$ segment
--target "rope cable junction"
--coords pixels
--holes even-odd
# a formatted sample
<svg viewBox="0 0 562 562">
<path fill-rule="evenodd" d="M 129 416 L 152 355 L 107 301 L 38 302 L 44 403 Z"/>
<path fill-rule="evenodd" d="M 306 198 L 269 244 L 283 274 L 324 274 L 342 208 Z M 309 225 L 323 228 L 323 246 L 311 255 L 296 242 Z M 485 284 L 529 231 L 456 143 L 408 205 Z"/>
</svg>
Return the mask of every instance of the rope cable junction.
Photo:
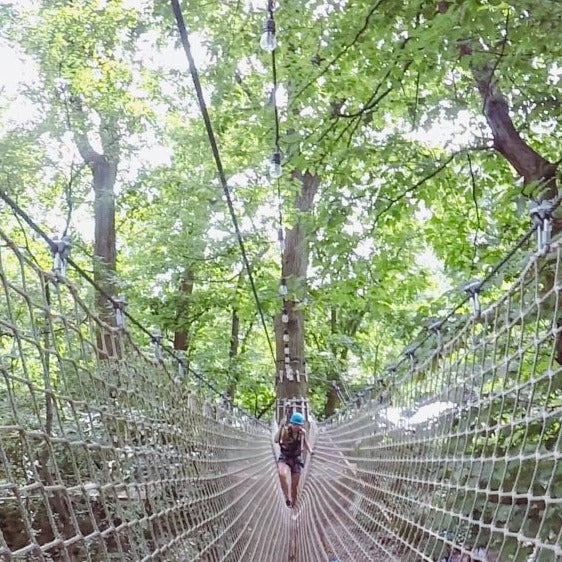
<svg viewBox="0 0 562 562">
<path fill-rule="evenodd" d="M 147 328 L 128 311 L 123 308 L 120 300 L 110 295 L 80 266 L 68 256 L 66 260 L 81 277 L 94 288 L 94 290 L 110 303 L 115 309 L 119 308 L 122 314 L 154 343 L 155 340 L 153 332 Z M 49 237 L 43 229 L 37 225 L 35 221 L 6 193 L 0 189 L 0 197 L 12 210 L 15 214 L 23 219 L 47 244 L 50 250 L 53 252 L 57 244 L 53 239 Z M 207 388 L 214 393 L 224 401 L 258 423 L 263 425 L 263 422 L 256 418 L 239 406 L 234 403 L 225 393 L 221 391 L 212 383 L 207 380 L 203 375 L 192 368 L 188 366 L 188 371 Z M 185 360 L 177 354 L 174 350 L 159 342 L 159 347 L 180 365 L 185 369 Z"/>
</svg>

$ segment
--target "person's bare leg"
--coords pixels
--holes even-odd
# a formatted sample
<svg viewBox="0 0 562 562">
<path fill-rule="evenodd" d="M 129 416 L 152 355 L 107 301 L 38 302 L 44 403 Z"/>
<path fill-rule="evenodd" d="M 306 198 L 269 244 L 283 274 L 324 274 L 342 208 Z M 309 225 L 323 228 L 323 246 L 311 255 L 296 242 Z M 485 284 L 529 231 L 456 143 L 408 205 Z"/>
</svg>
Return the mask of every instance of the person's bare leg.
<svg viewBox="0 0 562 562">
<path fill-rule="evenodd" d="M 284 497 L 286 501 L 290 499 L 289 496 L 289 480 L 291 476 L 290 471 L 290 467 L 282 462 L 278 462 L 278 472 L 281 486 Z"/>
<path fill-rule="evenodd" d="M 293 506 L 295 506 L 297 498 L 297 491 L 298 485 L 300 478 L 300 474 L 292 474 L 291 477 L 292 477 L 291 484 L 291 490 L 292 502 Z"/>
</svg>

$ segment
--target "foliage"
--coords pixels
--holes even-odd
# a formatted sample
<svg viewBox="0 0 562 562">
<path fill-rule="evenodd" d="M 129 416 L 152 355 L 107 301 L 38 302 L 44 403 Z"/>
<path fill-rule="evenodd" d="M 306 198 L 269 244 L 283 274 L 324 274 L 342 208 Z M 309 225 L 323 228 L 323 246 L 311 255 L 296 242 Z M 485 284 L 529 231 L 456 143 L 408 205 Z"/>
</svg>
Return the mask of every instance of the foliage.
<svg viewBox="0 0 562 562">
<path fill-rule="evenodd" d="M 280 140 L 286 172 L 280 184 L 283 220 L 287 228 L 297 219 L 292 203 L 297 185 L 289 179 L 291 169 L 311 171 L 322 179 L 313 212 L 307 218 L 311 256 L 307 293 L 303 295 L 312 394 L 319 397 L 334 379 L 356 388 L 381 376 L 382 367 L 414 339 L 425 319 L 458 302 L 463 295 L 454 292 L 432 304 L 443 286 L 458 287 L 470 277 L 486 274 L 527 228 L 526 197 L 508 164 L 493 150 L 470 68 L 492 60 L 516 124 L 532 147 L 551 160 L 557 160 L 560 135 L 560 79 L 557 48 L 550 39 L 561 14 L 557 2 L 466 0 L 462 2 L 426 2 L 300 2 L 275 8 L 278 40 L 276 67 L 279 90 Z M 40 116 L 19 124 L 6 119 L 1 170 L 10 190 L 48 224 L 54 206 L 60 218 L 49 227 L 57 231 L 68 213 L 80 260 L 88 257 L 90 239 L 82 224 L 91 213 L 85 174 L 69 156 L 69 108 L 77 97 L 87 111 L 81 125 L 105 141 L 100 119 L 119 140 L 120 162 L 117 195 L 120 288 L 129 301 L 129 311 L 150 327 L 158 327 L 170 343 L 178 330 L 189 330 L 192 365 L 225 388 L 232 376 L 228 348 L 231 314 L 235 308 L 240 315 L 246 355 L 235 360 L 241 379 L 238 398 L 244 405 L 268 403 L 267 381 L 272 369 L 268 348 L 248 284 L 236 281 L 243 266 L 222 195 L 168 5 L 132 4 L 118 0 L 73 3 L 45 0 L 28 7 L 13 5 L 3 25 L 3 34 L 39 68 L 37 80 L 21 84 L 19 94 L 41 109 Z M 264 9 L 254 4 L 185 2 L 183 6 L 232 195 L 256 279 L 258 294 L 267 320 L 277 312 L 276 286 L 280 263 L 273 242 L 277 228 L 276 187 L 265 177 L 265 163 L 272 150 L 271 58 L 257 49 Z M 194 275 L 193 293 L 187 298 L 179 287 L 187 271 Z"/>
</svg>

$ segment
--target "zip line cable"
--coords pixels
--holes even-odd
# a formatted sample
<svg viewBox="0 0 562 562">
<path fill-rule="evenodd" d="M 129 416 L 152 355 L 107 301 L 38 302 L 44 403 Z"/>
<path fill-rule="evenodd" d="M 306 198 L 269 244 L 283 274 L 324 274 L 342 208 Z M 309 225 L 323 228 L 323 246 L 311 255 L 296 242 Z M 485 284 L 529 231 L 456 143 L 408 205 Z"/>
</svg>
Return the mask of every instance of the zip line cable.
<svg viewBox="0 0 562 562">
<path fill-rule="evenodd" d="M 33 230 L 44 240 L 52 251 L 57 247 L 56 242 L 48 236 L 22 208 L 2 190 L 0 190 L 0 197 L 12 210 L 15 214 L 23 219 L 28 225 Z M 118 300 L 107 293 L 88 273 L 69 257 L 66 257 L 67 261 L 79 275 L 88 283 L 103 297 L 117 309 L 121 304 Z M 204 385 L 218 396 L 229 403 L 232 407 L 237 409 L 245 415 L 263 425 L 262 422 L 240 407 L 234 404 L 234 402 L 201 374 L 189 367 L 188 371 Z M 121 313 L 134 325 L 154 342 L 154 334 L 126 310 L 121 309 Z M 173 350 L 164 345 L 160 344 L 161 349 L 175 360 L 179 364 L 184 366 L 184 360 L 177 355 Z"/>
<path fill-rule="evenodd" d="M 208 111 L 204 98 L 197 68 L 192 55 L 188 34 L 178 0 L 171 0 L 172 8 L 176 21 L 182 45 L 187 57 L 190 71 L 196 92 L 199 106 L 203 119 L 219 177 L 224 193 L 231 218 L 239 244 L 243 260 L 248 276 L 253 294 L 275 368 L 276 368 L 276 359 L 275 354 L 255 284 L 252 271 L 234 208 L 228 184 L 220 156 L 218 146 Z"/>
</svg>

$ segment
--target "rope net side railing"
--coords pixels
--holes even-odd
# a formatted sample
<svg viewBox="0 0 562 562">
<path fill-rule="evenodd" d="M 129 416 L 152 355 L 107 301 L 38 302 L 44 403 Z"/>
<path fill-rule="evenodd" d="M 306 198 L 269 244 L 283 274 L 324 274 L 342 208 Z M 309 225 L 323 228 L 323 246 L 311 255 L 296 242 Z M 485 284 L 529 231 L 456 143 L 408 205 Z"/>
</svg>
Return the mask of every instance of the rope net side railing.
<svg viewBox="0 0 562 562">
<path fill-rule="evenodd" d="M 350 562 L 378 560 L 461 562 L 480 561 L 556 562 L 562 559 L 562 369 L 556 360 L 562 347 L 561 309 L 562 269 L 561 241 L 551 244 L 548 254 L 534 255 L 516 282 L 477 316 L 454 317 L 455 323 L 442 327 L 442 337 L 428 340 L 414 354 L 389 371 L 388 382 L 359 399 L 356 405 L 320 426 L 311 473 L 303 490 L 296 549 L 305 561 L 334 560 Z"/>
<path fill-rule="evenodd" d="M 78 279 L 59 278 L 39 267 L 28 251 L 0 229 L 0 560 L 12 561 L 189 561 L 279 560 L 278 553 L 288 551 L 290 512 L 278 510 L 282 503 L 268 428 L 195 390 L 191 380 L 178 380 L 178 365 L 154 357 L 138 346 L 127 331 L 105 325 L 93 312 L 94 295 L 91 287 L 81 286 Z M 267 535 L 260 531 L 267 524 Z"/>
</svg>

